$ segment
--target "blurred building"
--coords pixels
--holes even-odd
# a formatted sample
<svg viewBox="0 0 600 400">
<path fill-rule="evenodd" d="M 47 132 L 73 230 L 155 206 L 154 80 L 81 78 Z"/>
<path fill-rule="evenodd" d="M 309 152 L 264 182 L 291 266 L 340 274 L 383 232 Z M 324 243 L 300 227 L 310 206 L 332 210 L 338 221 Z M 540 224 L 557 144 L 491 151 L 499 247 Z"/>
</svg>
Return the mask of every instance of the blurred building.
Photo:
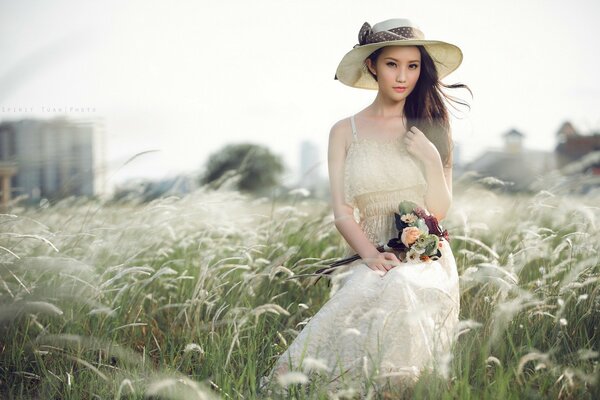
<svg viewBox="0 0 600 400">
<path fill-rule="evenodd" d="M 486 151 L 473 161 L 465 165 L 464 171 L 471 171 L 476 172 L 481 176 L 487 177 L 491 176 L 511 184 L 506 189 L 516 191 L 527 190 L 535 180 L 545 175 L 547 172 L 556 168 L 556 160 L 553 152 L 526 149 L 523 144 L 525 135 L 516 129 L 512 129 L 503 134 L 504 144 L 503 148 L 496 150 L 490 150 Z"/>
<path fill-rule="evenodd" d="M 306 140 L 301 142 L 300 151 L 300 166 L 299 171 L 300 175 L 297 186 L 308 189 L 315 195 L 319 197 L 326 195 L 328 183 L 321 173 L 322 162 L 318 147 L 312 142 Z"/>
<path fill-rule="evenodd" d="M 299 186 L 311 186 L 320 176 L 320 164 L 318 147 L 312 142 L 305 140 L 301 142 L 300 149 L 300 173 Z"/>
<path fill-rule="evenodd" d="M 565 121 L 556 133 L 557 144 L 554 151 L 550 152 L 526 149 L 523 145 L 525 134 L 513 129 L 504 134 L 504 148 L 486 151 L 473 161 L 465 165 L 461 172 L 475 172 L 478 177 L 494 177 L 508 183 L 507 190 L 519 191 L 532 189 L 532 184 L 536 181 L 541 180 L 551 172 L 555 171 L 560 174 L 572 177 L 578 174 L 584 176 L 588 175 L 600 176 L 600 132 L 593 132 L 587 135 L 583 135 L 577 131 L 571 122 Z M 587 186 L 591 184 L 587 181 Z M 592 182 L 592 186 L 597 184 Z"/>
<path fill-rule="evenodd" d="M 585 158 L 591 153 L 600 151 L 600 132 L 593 132 L 588 135 L 580 134 L 569 121 L 566 121 L 557 132 L 557 145 L 555 151 L 558 168 L 562 168 L 569 164 L 578 165 L 582 169 L 578 172 L 596 175 L 600 175 L 600 163 L 589 157 L 592 162 L 582 163 L 577 163 Z"/>
<path fill-rule="evenodd" d="M 453 143 L 452 154 L 453 168 L 455 168 L 455 166 L 459 166 L 462 165 L 462 144 L 459 142 L 454 141 L 456 142 Z"/>
<path fill-rule="evenodd" d="M 97 162 L 94 151 L 98 132 L 101 128 L 98 120 L 71 120 L 62 117 L 49 120 L 25 119 L 17 121 L 5 121 L 0 124 L 0 166 L 10 166 L 14 169 L 9 184 L 10 188 L 5 187 L 3 191 L 9 190 L 8 196 L 12 197 L 25 195 L 29 199 L 34 201 L 44 198 L 54 199 L 74 195 L 93 195 L 97 192 L 95 164 Z"/>
</svg>

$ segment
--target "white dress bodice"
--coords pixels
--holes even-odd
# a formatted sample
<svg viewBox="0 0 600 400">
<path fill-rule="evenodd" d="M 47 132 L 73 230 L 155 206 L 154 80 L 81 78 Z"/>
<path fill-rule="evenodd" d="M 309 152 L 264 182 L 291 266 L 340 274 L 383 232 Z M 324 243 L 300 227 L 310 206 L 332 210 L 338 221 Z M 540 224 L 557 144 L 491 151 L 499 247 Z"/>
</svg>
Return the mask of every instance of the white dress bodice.
<svg viewBox="0 0 600 400">
<path fill-rule="evenodd" d="M 421 162 L 408 152 L 401 138 L 382 141 L 358 136 L 353 115 L 351 118 L 353 134 L 353 138 L 346 155 L 344 175 L 344 191 L 345 201 L 355 209 L 355 219 L 360 225 L 370 241 L 375 245 L 386 243 L 391 237 L 396 237 L 398 233 L 395 227 L 393 214 L 398 211 L 398 205 L 403 200 L 412 201 L 418 205 L 425 208 L 424 196 L 427 190 L 427 184 Z M 346 244 L 345 253 L 348 254 L 354 251 Z"/>
</svg>

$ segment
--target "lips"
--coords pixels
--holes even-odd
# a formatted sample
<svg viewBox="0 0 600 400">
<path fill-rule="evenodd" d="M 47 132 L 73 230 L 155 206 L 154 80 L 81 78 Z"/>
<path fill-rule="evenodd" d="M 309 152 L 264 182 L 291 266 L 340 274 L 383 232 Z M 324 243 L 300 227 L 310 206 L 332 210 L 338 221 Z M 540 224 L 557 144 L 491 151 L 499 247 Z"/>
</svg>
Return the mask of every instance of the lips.
<svg viewBox="0 0 600 400">
<path fill-rule="evenodd" d="M 407 90 L 407 87 L 395 87 L 393 88 L 396 92 L 400 92 L 401 93 Z"/>
</svg>

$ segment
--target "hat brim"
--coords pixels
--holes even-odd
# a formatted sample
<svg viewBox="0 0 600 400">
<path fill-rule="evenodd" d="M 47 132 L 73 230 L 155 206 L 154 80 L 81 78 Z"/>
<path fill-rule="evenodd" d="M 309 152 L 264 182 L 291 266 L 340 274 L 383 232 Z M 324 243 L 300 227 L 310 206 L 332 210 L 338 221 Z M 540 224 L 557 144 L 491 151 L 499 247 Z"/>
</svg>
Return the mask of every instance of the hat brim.
<svg viewBox="0 0 600 400">
<path fill-rule="evenodd" d="M 373 43 L 357 47 L 348 52 L 342 59 L 337 68 L 335 78 L 345 84 L 352 87 L 377 90 L 378 88 L 377 81 L 370 75 L 363 61 L 373 52 L 382 47 L 399 45 L 404 46 L 410 46 L 423 45 L 432 58 L 434 62 L 440 80 L 458 68 L 463 59 L 463 54 L 459 47 L 449 43 L 441 41 L 420 39 L 413 40 L 402 40 Z"/>
</svg>

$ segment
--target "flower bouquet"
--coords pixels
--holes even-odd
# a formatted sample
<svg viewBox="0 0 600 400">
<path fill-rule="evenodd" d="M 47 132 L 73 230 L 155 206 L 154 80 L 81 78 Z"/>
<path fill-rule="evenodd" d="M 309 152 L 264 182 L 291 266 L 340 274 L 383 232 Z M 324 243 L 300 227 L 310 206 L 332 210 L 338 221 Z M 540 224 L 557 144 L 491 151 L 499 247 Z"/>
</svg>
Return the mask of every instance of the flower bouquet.
<svg viewBox="0 0 600 400">
<path fill-rule="evenodd" d="M 399 233 L 398 238 L 390 239 L 387 244 L 388 248 L 407 253 L 406 254 L 405 262 L 416 261 L 427 261 L 439 259 L 442 255 L 440 249 L 442 246 L 439 239 L 443 238 L 449 242 L 449 235 L 447 231 L 441 227 L 436 218 L 424 209 L 409 201 L 402 201 L 399 206 L 399 213 L 394 214 L 396 227 Z"/>
<path fill-rule="evenodd" d="M 378 246 L 377 250 L 381 252 L 394 250 L 404 255 L 403 262 L 407 263 L 412 262 L 428 262 L 439 259 L 442 255 L 440 250 L 442 246 L 440 239 L 444 239 L 449 242 L 449 235 L 447 230 L 442 228 L 437 219 L 423 208 L 410 201 L 402 201 L 399 206 L 399 213 L 394 213 L 395 225 L 398 231 L 398 237 L 390 239 L 387 244 Z M 315 282 L 315 285 L 322 275 L 331 273 L 334 268 L 362 258 L 357 253 L 353 256 L 349 257 L 330 263 L 328 267 L 317 270 L 315 274 L 320 275 Z"/>
</svg>

